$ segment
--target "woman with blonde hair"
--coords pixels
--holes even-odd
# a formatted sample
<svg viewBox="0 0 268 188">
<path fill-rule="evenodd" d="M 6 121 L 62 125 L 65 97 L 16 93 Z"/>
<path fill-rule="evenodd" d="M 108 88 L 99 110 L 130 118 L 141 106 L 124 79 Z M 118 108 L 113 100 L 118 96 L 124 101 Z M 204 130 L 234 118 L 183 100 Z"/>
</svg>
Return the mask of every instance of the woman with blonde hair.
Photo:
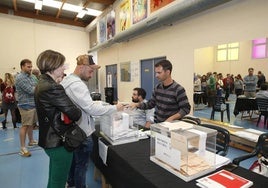
<svg viewBox="0 0 268 188">
<path fill-rule="evenodd" d="M 5 76 L 4 81 L 1 85 L 2 101 L 2 108 L 3 112 L 5 115 L 5 119 L 3 122 L 2 120 L 3 129 L 6 129 L 6 117 L 7 119 L 8 110 L 10 110 L 12 119 L 13 127 L 16 128 L 17 128 L 16 123 L 16 115 L 15 111 L 17 107 L 17 105 L 15 95 L 16 90 L 15 85 L 15 83 L 13 75 L 9 73 L 5 73 Z"/>
</svg>

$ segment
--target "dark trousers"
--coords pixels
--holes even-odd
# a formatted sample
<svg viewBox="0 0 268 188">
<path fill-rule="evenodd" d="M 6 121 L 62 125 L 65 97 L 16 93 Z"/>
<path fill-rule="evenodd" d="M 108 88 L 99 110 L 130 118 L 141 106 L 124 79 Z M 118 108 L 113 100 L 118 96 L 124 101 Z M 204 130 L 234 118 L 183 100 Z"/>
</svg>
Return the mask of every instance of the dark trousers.
<svg viewBox="0 0 268 188">
<path fill-rule="evenodd" d="M 73 158 L 71 168 L 69 172 L 68 182 L 68 186 L 75 186 L 75 188 L 86 188 L 86 175 L 87 169 L 89 162 L 90 155 L 93 149 L 93 141 L 91 136 L 89 137 L 88 137 L 86 141 L 84 141 L 82 145 L 74 151 L 73 156 Z"/>
</svg>

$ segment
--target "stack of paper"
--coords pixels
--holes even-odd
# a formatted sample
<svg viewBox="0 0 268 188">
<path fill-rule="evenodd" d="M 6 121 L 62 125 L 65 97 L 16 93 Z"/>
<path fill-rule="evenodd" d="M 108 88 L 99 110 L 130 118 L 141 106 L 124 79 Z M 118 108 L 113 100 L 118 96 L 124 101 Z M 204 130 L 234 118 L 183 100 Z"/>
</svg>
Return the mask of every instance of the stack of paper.
<svg viewBox="0 0 268 188">
<path fill-rule="evenodd" d="M 177 121 L 175 122 L 165 122 L 161 123 L 161 127 L 162 126 L 166 128 L 168 128 L 169 132 L 171 130 L 185 130 L 193 128 L 194 125 L 183 121 Z"/>
</svg>

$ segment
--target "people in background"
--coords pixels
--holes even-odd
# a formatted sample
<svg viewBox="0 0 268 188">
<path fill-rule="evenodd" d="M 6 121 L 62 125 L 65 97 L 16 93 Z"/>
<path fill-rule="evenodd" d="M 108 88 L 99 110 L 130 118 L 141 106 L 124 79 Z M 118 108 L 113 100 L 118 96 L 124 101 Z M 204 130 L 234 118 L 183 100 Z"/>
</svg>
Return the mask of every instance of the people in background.
<svg viewBox="0 0 268 188">
<path fill-rule="evenodd" d="M 256 88 L 258 80 L 258 78 L 255 74 L 254 76 L 254 70 L 253 68 L 249 68 L 248 71 L 248 75 L 243 78 L 245 87 L 244 90 L 244 95 L 248 98 L 254 97 L 253 98 L 256 96 Z"/>
<path fill-rule="evenodd" d="M 258 77 L 257 87 L 260 88 L 262 84 L 266 82 L 266 78 L 262 72 L 260 71 L 259 70 L 257 75 Z"/>
<path fill-rule="evenodd" d="M 170 122 L 180 119 L 189 113 L 191 107 L 188 101 L 188 98 L 185 91 L 184 87 L 179 84 L 174 80 L 173 80 L 171 76 L 172 70 L 172 65 L 170 61 L 166 60 L 162 60 L 155 64 L 155 71 L 156 77 L 159 82 L 154 89 L 152 96 L 150 100 L 146 102 L 136 103 L 131 103 L 129 106 L 132 108 L 138 108 L 143 110 L 155 108 L 155 118 L 154 120 L 156 123 L 165 121 Z"/>
<path fill-rule="evenodd" d="M 238 75 L 235 77 L 234 84 L 234 88 L 236 96 L 238 97 L 238 96 L 243 94 L 243 89 L 244 85 L 242 79 L 240 78 L 242 77 Z"/>
<path fill-rule="evenodd" d="M 34 99 L 34 93 L 35 87 L 37 83 L 35 79 L 33 78 L 31 74 L 32 68 L 32 62 L 28 59 L 24 59 L 20 62 L 21 72 L 16 76 L 15 83 L 15 84 L 18 96 L 18 105 L 19 111 L 21 115 L 21 123 L 22 125 L 20 129 L 20 142 L 21 148 L 19 154 L 22 156 L 27 157 L 31 156 L 31 154 L 28 150 L 25 145 L 26 138 L 26 134 L 28 134 L 28 137 L 29 141 L 28 146 L 33 146 L 37 145 L 37 140 L 36 142 L 33 138 L 33 127 L 37 122 L 37 117 Z"/>
<path fill-rule="evenodd" d="M 8 111 L 9 109 L 11 114 L 13 126 L 15 128 L 17 128 L 16 123 L 16 115 L 15 111 L 17 107 L 17 104 L 15 94 L 16 91 L 15 82 L 13 75 L 9 73 L 5 73 L 5 76 L 4 81 L 1 85 L 2 101 L 2 108 L 3 112 L 5 115 L 5 119 L 6 120 L 2 121 L 3 129 L 6 129 L 6 122 Z"/>
<path fill-rule="evenodd" d="M 36 80 L 38 82 L 40 75 L 40 70 L 35 68 L 36 69 L 32 69 L 32 75 Z"/>
<path fill-rule="evenodd" d="M 207 75 L 207 91 L 208 103 L 208 107 L 212 107 L 212 106 L 214 102 L 213 102 L 216 95 L 216 80 L 214 76 L 211 72 L 208 72 Z"/>
<path fill-rule="evenodd" d="M 225 99 L 227 102 L 230 95 L 233 82 L 231 78 L 231 75 L 229 74 L 227 74 L 225 78 L 223 80 L 225 95 Z"/>
<path fill-rule="evenodd" d="M 256 98 L 260 98 L 267 99 L 268 101 L 268 84 L 267 83 L 263 83 L 260 88 L 260 91 L 256 93 Z"/>
<path fill-rule="evenodd" d="M 203 97 L 203 93 L 199 93 L 202 92 L 201 83 L 201 75 L 197 74 L 199 75 L 194 75 L 194 93 L 193 98 L 194 96 L 194 102 L 195 104 L 199 104 L 202 100 L 200 99 Z"/>
<path fill-rule="evenodd" d="M 194 76 L 194 92 L 201 92 L 201 75 L 197 74 L 199 75 Z"/>
<path fill-rule="evenodd" d="M 203 93 L 203 102 L 206 106 L 207 102 L 207 79 L 206 75 L 202 75 L 201 80 L 201 90 Z"/>
<path fill-rule="evenodd" d="M 82 112 L 82 116 L 77 123 L 84 131 L 88 137 L 80 147 L 75 150 L 72 163 L 67 182 L 69 187 L 84 188 L 86 187 L 86 173 L 88 165 L 90 154 L 92 151 L 93 143 L 91 135 L 95 130 L 95 126 L 93 116 L 98 116 L 112 113 L 123 110 L 123 105 L 121 104 L 106 106 L 100 104 L 94 103 L 91 97 L 90 92 L 88 87 L 84 81 L 87 81 L 93 76 L 94 70 L 101 68 L 93 62 L 92 56 L 86 55 L 81 55 L 77 57 L 77 65 L 73 73 L 65 77 L 61 83 L 65 89 L 66 93 Z"/>
<path fill-rule="evenodd" d="M 58 83 L 61 81 L 63 76 L 65 67 L 64 68 L 65 57 L 61 53 L 54 51 L 50 50 L 46 50 L 39 55 L 36 63 L 42 74 L 41 75 L 38 83 L 35 90 L 35 101 L 39 122 L 39 140 L 38 145 L 44 149 L 49 158 L 49 172 L 47 188 L 65 187 L 66 182 L 68 177 L 68 173 L 71 166 L 73 156 L 73 152 L 68 152 L 63 146 L 62 139 L 54 130 L 61 130 L 61 117 L 62 113 L 68 116 L 70 120 L 75 121 L 79 120 L 82 114 L 80 109 L 76 107 L 66 94 L 63 86 Z"/>
<path fill-rule="evenodd" d="M 216 95 L 218 96 L 222 96 L 224 84 L 223 82 L 223 78 L 222 73 L 218 73 L 217 75 L 216 88 Z"/>
<path fill-rule="evenodd" d="M 154 109 L 143 110 L 139 109 L 134 109 L 131 114 L 133 118 L 133 123 L 137 125 L 139 125 L 146 128 L 150 128 L 150 126 L 153 122 L 154 124 Z M 142 88 L 135 88 L 133 89 L 132 98 L 132 102 L 134 103 L 147 102 L 146 97 L 146 91 Z"/>
</svg>

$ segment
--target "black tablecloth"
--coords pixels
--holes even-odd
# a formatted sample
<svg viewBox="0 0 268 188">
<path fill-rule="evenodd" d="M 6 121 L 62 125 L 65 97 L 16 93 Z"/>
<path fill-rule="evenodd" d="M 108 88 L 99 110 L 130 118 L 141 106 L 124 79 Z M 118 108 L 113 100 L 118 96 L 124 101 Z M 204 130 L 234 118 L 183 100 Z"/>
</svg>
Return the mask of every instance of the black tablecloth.
<svg viewBox="0 0 268 188">
<path fill-rule="evenodd" d="M 150 154 L 150 140 L 148 139 L 143 140 L 136 142 L 121 145 L 113 146 L 108 146 L 107 166 L 104 165 L 98 154 L 98 142 L 99 136 L 98 132 L 93 134 L 94 146 L 94 152 L 92 156 L 93 161 L 98 169 L 101 171 L 106 178 L 109 184 L 114 188 L 173 188 L 177 187 L 188 188 L 196 187 L 196 181 L 194 180 L 186 182 L 149 160 Z M 250 180 L 254 182 L 253 187 L 258 187 L 262 188 L 268 186 L 268 178 L 254 173 L 248 170 L 241 167 L 237 167 L 233 172 Z"/>
<path fill-rule="evenodd" d="M 256 99 L 254 98 L 237 98 L 234 109 L 234 112 L 233 112 L 235 116 L 239 114 L 239 112 L 245 111 L 258 110 L 258 105 L 257 107 Z"/>
</svg>

